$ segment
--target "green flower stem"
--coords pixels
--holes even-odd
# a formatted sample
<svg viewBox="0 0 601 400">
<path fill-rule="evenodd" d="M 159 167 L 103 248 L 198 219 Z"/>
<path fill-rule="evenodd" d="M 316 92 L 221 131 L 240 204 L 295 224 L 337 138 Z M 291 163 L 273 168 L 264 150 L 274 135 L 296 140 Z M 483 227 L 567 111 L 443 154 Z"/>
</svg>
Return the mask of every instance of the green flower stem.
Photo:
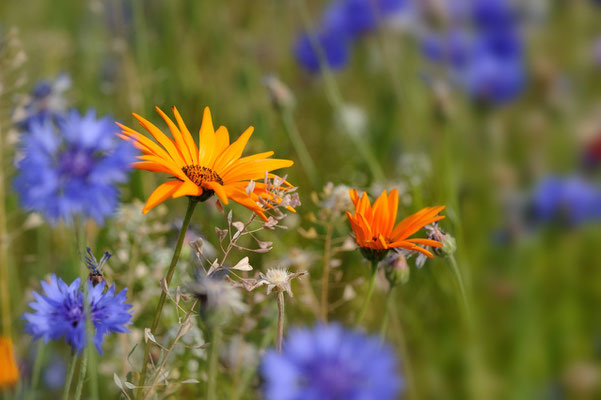
<svg viewBox="0 0 601 400">
<path fill-rule="evenodd" d="M 38 346 L 36 354 L 36 358 L 34 362 L 33 370 L 32 374 L 31 383 L 26 399 L 32 399 L 36 398 L 35 391 L 39 381 L 42 365 L 44 360 L 45 344 L 43 340 L 39 340 Z"/>
<path fill-rule="evenodd" d="M 178 239 L 166 277 L 166 284 L 168 288 L 172 278 L 178 261 L 185 236 L 187 230 L 194 210 L 198 200 L 192 197 L 189 197 L 188 205 L 181 229 L 179 233 Z M 150 352 L 151 341 L 146 341 L 143 364 L 138 385 L 139 388 L 137 394 L 136 399 L 141 399 L 146 375 Z M 166 293 L 162 291 L 155 313 L 154 319 L 151 328 L 151 333 L 154 335 L 158 326 L 163 308 L 166 298 Z"/>
<path fill-rule="evenodd" d="M 93 400 L 98 400 L 99 396 L 97 367 L 97 363 L 94 345 L 93 346 L 94 332 L 94 327 L 91 318 L 91 312 L 89 298 L 88 275 L 89 273 L 85 261 L 85 250 L 87 246 L 85 232 L 85 220 L 76 217 L 75 224 L 76 248 L 76 262 L 80 269 L 83 283 L 84 299 L 84 305 L 86 320 L 86 347 L 84 350 L 86 353 L 89 366 L 90 386 L 90 395 Z"/>
<path fill-rule="evenodd" d="M 217 398 L 216 394 L 217 380 L 217 376 L 218 358 L 219 348 L 221 340 L 221 327 L 218 322 L 214 322 L 211 335 L 211 345 L 208 364 L 207 397 L 206 395 L 207 400 L 214 400 Z"/>
<path fill-rule="evenodd" d="M 78 354 L 74 351 L 73 357 L 71 359 L 66 378 L 63 395 L 63 400 L 69 400 L 69 392 L 73 378 L 76 364 L 77 364 Z"/>
<path fill-rule="evenodd" d="M 360 325 L 363 320 L 370 302 L 375 284 L 375 281 L 377 273 L 378 265 L 378 261 L 373 260 L 371 266 L 371 273 L 368 290 L 356 322 L 356 325 Z"/>
<path fill-rule="evenodd" d="M 332 210 L 332 213 L 329 217 L 326 232 L 324 247 L 321 294 L 320 305 L 320 313 L 322 321 L 326 323 L 328 322 L 328 316 L 329 306 L 328 302 L 329 288 L 329 283 L 331 251 L 331 245 L 334 226 L 334 213 Z"/>
<path fill-rule="evenodd" d="M 284 299 L 284 295 L 283 291 L 279 290 L 277 295 L 278 311 L 277 334 L 276 346 L 278 353 L 281 353 L 282 349 L 283 336 L 284 330 L 285 303 Z"/>
<path fill-rule="evenodd" d="M 87 367 L 88 363 L 88 351 L 84 351 L 77 384 L 75 392 L 74 399 L 77 400 L 81 399 L 82 392 L 83 388 L 83 384 L 85 380 Z"/>
<path fill-rule="evenodd" d="M 465 310 L 468 321 L 471 324 L 472 319 L 471 318 L 472 315 L 465 288 L 461 272 L 456 261 L 455 257 L 451 254 L 448 258 L 451 267 L 458 283 L 462 300 Z"/>
</svg>

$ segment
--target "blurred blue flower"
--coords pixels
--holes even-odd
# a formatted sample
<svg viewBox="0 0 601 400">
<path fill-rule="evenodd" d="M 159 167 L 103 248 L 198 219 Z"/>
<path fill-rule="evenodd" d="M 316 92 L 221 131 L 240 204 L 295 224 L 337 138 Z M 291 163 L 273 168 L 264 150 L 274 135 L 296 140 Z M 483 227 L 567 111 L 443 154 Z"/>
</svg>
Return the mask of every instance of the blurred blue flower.
<svg viewBox="0 0 601 400">
<path fill-rule="evenodd" d="M 24 208 L 42 213 L 47 219 L 54 223 L 61 219 L 71 223 L 74 216 L 92 217 L 99 225 L 108 217 L 114 214 L 118 201 L 118 191 L 114 184 L 125 182 L 128 176 L 130 162 L 134 161 L 136 150 L 128 142 L 120 140 L 115 136 L 116 128 L 109 117 L 97 119 L 94 111 L 90 110 L 85 115 L 81 115 L 76 111 L 72 111 L 55 123 L 49 119 L 32 122 L 29 131 L 22 136 L 21 145 L 23 157 L 17 164 L 18 174 L 13 182 Z"/>
<path fill-rule="evenodd" d="M 343 68 L 348 64 L 350 53 L 350 45 L 346 36 L 338 34 L 332 31 L 315 34 L 315 38 L 319 47 L 323 53 L 327 67 L 333 70 L 339 70 Z M 298 61 L 306 70 L 312 73 L 318 73 L 320 70 L 320 64 L 319 49 L 314 46 L 308 34 L 304 34 L 299 37 L 295 46 L 295 54 Z"/>
<path fill-rule="evenodd" d="M 517 20 L 517 13 L 515 13 L 509 0 L 474 0 L 472 6 L 472 21 L 477 28 L 484 31 L 495 30 L 504 30 L 513 28 L 513 27 Z"/>
<path fill-rule="evenodd" d="M 324 12 L 321 21 L 314 33 L 318 43 L 323 52 L 329 68 L 336 70 L 340 70 L 348 64 L 351 46 L 358 37 L 376 29 L 379 22 L 384 21 L 404 9 L 408 0 L 333 0 Z M 311 42 L 309 36 L 305 33 L 297 39 L 294 52 L 299 63 L 307 70 L 312 73 L 320 72 L 318 53 Z"/>
<path fill-rule="evenodd" d="M 601 187 L 597 186 L 578 176 L 574 176 L 565 178 L 553 176 L 549 176 L 539 182 L 534 191 L 532 198 L 532 209 L 535 220 L 539 222 L 555 222 L 566 223 L 570 225 L 575 226 L 588 222 L 601 221 Z"/>
<path fill-rule="evenodd" d="M 80 353 L 86 345 L 86 320 L 84 306 L 84 294 L 80 289 L 81 281 L 78 277 L 71 285 L 67 285 L 64 281 L 53 274 L 49 283 L 45 281 L 40 281 L 46 295 L 41 295 L 33 291 L 35 301 L 29 304 L 34 311 L 33 313 L 25 313 L 23 317 L 27 322 L 25 331 L 33 335 L 36 340 L 42 337 L 45 342 L 62 338 L 75 350 Z M 87 281 L 88 289 L 88 301 L 90 306 L 91 320 L 95 328 L 94 343 L 99 353 L 102 354 L 102 345 L 105 335 L 111 332 L 130 332 L 125 325 L 131 323 L 130 305 L 125 302 L 127 288 L 115 295 L 115 289 L 114 284 L 104 293 L 105 283 L 102 282 L 94 287 L 91 282 Z"/>
<path fill-rule="evenodd" d="M 338 324 L 319 325 L 312 329 L 299 329 L 291 331 L 284 343 L 283 351 L 280 355 L 274 350 L 269 350 L 262 359 L 261 372 L 265 381 L 265 395 L 267 399 L 276 400 L 380 399 L 396 399 L 403 386 L 403 382 L 398 373 L 394 351 L 378 339 L 358 332 L 348 331 Z"/>
<path fill-rule="evenodd" d="M 518 31 L 516 16 L 508 0 L 476 0 L 472 2 L 470 18 L 466 20 L 461 19 L 447 34 L 424 34 L 422 38 L 422 51 L 427 59 L 445 66 L 452 81 L 465 90 L 475 100 L 494 105 L 510 102 L 521 94 L 527 81 L 522 39 Z"/>
<path fill-rule="evenodd" d="M 22 130 L 29 130 L 32 123 L 41 122 L 48 118 L 55 120 L 66 111 L 68 103 L 64 94 L 71 86 L 71 80 L 69 75 L 63 73 L 53 80 L 43 80 L 36 83 L 26 101 L 16 109 L 14 115 L 15 122 Z"/>
</svg>

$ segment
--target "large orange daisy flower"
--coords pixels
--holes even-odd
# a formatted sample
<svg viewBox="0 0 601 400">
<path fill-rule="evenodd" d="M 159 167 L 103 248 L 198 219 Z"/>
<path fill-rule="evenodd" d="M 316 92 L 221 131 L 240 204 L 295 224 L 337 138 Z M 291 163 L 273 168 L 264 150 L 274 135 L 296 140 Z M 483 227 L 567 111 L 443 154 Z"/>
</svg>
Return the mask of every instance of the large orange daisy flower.
<svg viewBox="0 0 601 400">
<path fill-rule="evenodd" d="M 409 237 L 427 225 L 445 217 L 438 215 L 446 206 L 428 207 L 404 219 L 394 226 L 397 214 L 398 202 L 398 190 L 392 190 L 389 194 L 385 191 L 378 197 L 372 206 L 366 192 L 360 198 L 356 189 L 352 189 L 349 193 L 355 208 L 354 214 L 346 212 L 348 218 L 355 235 L 356 242 L 366 257 L 370 259 L 381 259 L 389 249 L 401 248 L 419 252 L 429 257 L 434 257 L 429 251 L 417 245 L 423 245 L 433 247 L 442 247 L 441 243 L 434 240 L 418 238 L 413 240 Z"/>
<path fill-rule="evenodd" d="M 156 107 L 157 111 L 166 122 L 174 139 L 169 138 L 158 128 L 150 122 L 137 114 L 132 113 L 144 129 L 150 133 L 156 142 L 126 126 L 118 124 L 122 129 L 120 137 L 133 142 L 136 147 L 142 151 L 142 155 L 138 156 L 139 161 L 133 164 L 134 168 L 155 172 L 167 173 L 175 178 L 164 183 L 157 187 L 147 200 L 143 212 L 147 213 L 151 209 L 167 199 L 185 196 L 193 196 L 203 201 L 215 194 L 225 205 L 230 199 L 250 209 L 266 220 L 264 204 L 261 200 L 278 201 L 277 195 L 268 189 L 264 183 L 256 182 L 252 190 L 248 189 L 249 182 L 264 178 L 268 172 L 293 165 L 293 161 L 281 159 L 271 159 L 273 150 L 245 157 L 240 157 L 254 129 L 250 127 L 244 131 L 240 137 L 231 144 L 228 131 L 223 125 L 214 131 L 210 109 L 205 107 L 197 145 L 176 108 L 172 107 L 177 125 L 160 109 Z"/>
</svg>

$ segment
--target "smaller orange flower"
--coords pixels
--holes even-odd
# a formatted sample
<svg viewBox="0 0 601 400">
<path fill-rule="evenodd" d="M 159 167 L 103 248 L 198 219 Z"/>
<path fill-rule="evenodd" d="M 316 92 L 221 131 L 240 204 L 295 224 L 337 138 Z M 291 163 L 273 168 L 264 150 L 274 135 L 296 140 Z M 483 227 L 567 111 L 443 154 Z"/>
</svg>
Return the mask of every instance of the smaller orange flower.
<svg viewBox="0 0 601 400">
<path fill-rule="evenodd" d="M 4 388 L 14 386 L 17 382 L 19 378 L 19 372 L 13 356 L 13 345 L 11 339 L 0 336 L 0 388 Z"/>
<path fill-rule="evenodd" d="M 365 257 L 371 260 L 381 260 L 390 249 L 401 248 L 419 252 L 429 257 L 433 257 L 432 253 L 417 245 L 422 245 L 440 248 L 443 244 L 434 240 L 418 238 L 410 239 L 409 237 L 427 225 L 440 220 L 445 217 L 438 215 L 446 206 L 428 207 L 404 219 L 394 226 L 397 214 L 398 202 L 398 190 L 392 190 L 389 195 L 385 190 L 372 205 L 366 193 L 359 197 L 357 190 L 353 189 L 348 192 L 355 207 L 354 214 L 346 212 L 348 218 L 355 235 L 356 242 Z"/>
</svg>

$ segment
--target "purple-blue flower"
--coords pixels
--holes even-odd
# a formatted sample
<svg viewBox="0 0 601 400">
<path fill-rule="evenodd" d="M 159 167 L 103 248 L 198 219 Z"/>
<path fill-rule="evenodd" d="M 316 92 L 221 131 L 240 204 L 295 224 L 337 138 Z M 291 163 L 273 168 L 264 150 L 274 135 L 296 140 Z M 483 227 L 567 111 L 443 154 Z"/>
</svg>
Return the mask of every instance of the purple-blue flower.
<svg viewBox="0 0 601 400">
<path fill-rule="evenodd" d="M 316 43 L 315 47 L 308 34 L 304 34 L 299 37 L 295 46 L 295 54 L 298 61 L 306 70 L 312 73 L 318 73 L 320 70 L 320 60 L 318 51 L 321 51 L 328 68 L 335 70 L 343 69 L 348 63 L 350 54 L 350 47 L 349 42 L 344 35 L 340 35 L 334 32 L 322 32 L 315 35 Z"/>
<path fill-rule="evenodd" d="M 474 100 L 495 105 L 503 104 L 514 100 L 522 93 L 527 79 L 522 39 L 517 24 L 517 16 L 508 0 L 474 0 L 471 4 L 471 11 L 463 18 L 458 19 L 449 32 L 442 34 L 424 33 L 422 40 L 422 48 L 425 56 L 431 61 L 444 65 L 451 80 L 466 91 Z"/>
<path fill-rule="evenodd" d="M 362 333 L 350 331 L 337 324 L 319 325 L 312 329 L 307 328 L 292 330 L 284 342 L 282 354 L 270 349 L 265 355 L 261 364 L 261 372 L 265 382 L 264 393 L 268 400 L 315 400 L 346 399 L 344 400 L 373 399 L 384 400 L 397 398 L 403 386 L 403 382 L 398 372 L 396 359 L 393 350 L 374 336 L 368 336 Z"/>
<path fill-rule="evenodd" d="M 326 8 L 314 33 L 317 43 L 320 47 L 328 67 L 334 70 L 340 70 L 348 64 L 352 43 L 361 36 L 375 30 L 380 22 L 399 12 L 404 10 L 407 0 L 334 0 Z M 299 36 L 295 44 L 294 53 L 299 63 L 307 70 L 312 73 L 317 73 L 320 69 L 318 51 L 310 40 L 309 35 L 306 33 Z"/>
<path fill-rule="evenodd" d="M 570 225 L 575 226 L 588 222 L 597 221 L 601 221 L 601 187 L 590 182 L 583 178 L 578 176 L 566 177 L 549 176 L 540 181 L 536 187 L 532 196 L 532 210 L 535 220 L 542 222 L 555 222 L 566 223 Z"/>
<path fill-rule="evenodd" d="M 43 80 L 36 83 L 33 88 L 29 96 L 23 104 L 15 110 L 14 117 L 16 123 L 21 129 L 28 130 L 33 122 L 40 122 L 49 118 L 55 120 L 66 111 L 68 102 L 64 94 L 71 86 L 71 80 L 69 76 L 63 73 L 53 80 Z"/>
<path fill-rule="evenodd" d="M 39 212 L 54 223 L 61 219 L 70 223 L 75 216 L 90 217 L 100 224 L 116 211 L 119 193 L 115 185 L 126 181 L 130 169 L 129 165 L 134 160 L 136 151 L 130 143 L 117 139 L 115 126 L 109 117 L 97 118 L 94 110 L 90 110 L 84 116 L 75 110 L 60 118 L 56 124 L 49 118 L 31 122 L 28 131 L 21 137 L 21 150 L 24 157 L 17 162 L 18 173 L 13 184 L 25 209 Z"/>
<path fill-rule="evenodd" d="M 53 274 L 49 283 L 45 281 L 41 281 L 45 296 L 33 291 L 35 301 L 30 303 L 33 313 L 25 313 L 23 317 L 27 322 L 25 331 L 33 335 L 36 340 L 41 338 L 46 342 L 63 338 L 75 350 L 80 353 L 86 345 L 86 322 L 84 306 L 84 293 L 80 290 L 81 282 L 79 278 L 69 285 Z M 114 285 L 105 291 L 105 283 L 103 282 L 95 286 L 87 280 L 88 290 L 88 300 L 91 318 L 94 328 L 94 344 L 101 355 L 104 336 L 112 332 L 129 332 L 126 325 L 131 323 L 130 305 L 125 302 L 127 288 L 116 294 Z"/>
</svg>

